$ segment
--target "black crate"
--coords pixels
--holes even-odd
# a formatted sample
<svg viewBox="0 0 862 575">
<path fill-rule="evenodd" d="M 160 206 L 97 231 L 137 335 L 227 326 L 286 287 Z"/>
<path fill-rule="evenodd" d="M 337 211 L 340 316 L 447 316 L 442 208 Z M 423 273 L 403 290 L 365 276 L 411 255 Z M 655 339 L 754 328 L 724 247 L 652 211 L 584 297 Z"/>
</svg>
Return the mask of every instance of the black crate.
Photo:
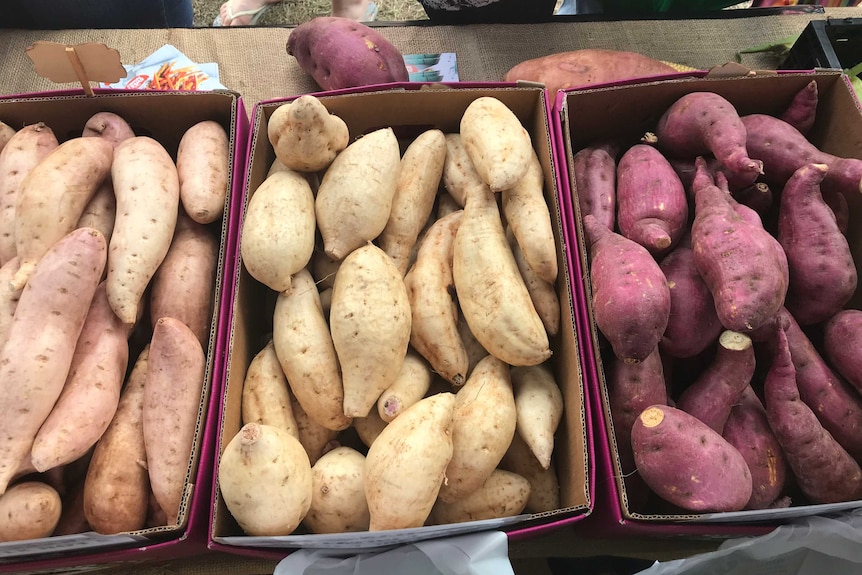
<svg viewBox="0 0 862 575">
<path fill-rule="evenodd" d="M 805 70 L 819 68 L 849 69 L 862 61 L 862 18 L 843 18 L 841 19 L 813 20 L 808 24 L 792 47 L 780 68 L 784 70 Z"/>
</svg>

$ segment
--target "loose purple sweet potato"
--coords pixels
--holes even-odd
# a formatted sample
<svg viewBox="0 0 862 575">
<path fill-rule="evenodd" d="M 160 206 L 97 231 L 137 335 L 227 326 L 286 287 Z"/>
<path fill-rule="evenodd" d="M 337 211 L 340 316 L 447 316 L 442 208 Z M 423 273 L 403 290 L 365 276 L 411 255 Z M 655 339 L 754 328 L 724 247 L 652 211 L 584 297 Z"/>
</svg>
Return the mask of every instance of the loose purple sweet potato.
<svg viewBox="0 0 862 575">
<path fill-rule="evenodd" d="M 656 129 L 657 145 L 666 155 L 683 158 L 711 154 L 740 182 L 753 183 L 762 172 L 763 165 L 755 154 L 746 149 L 746 129 L 733 105 L 723 97 L 715 93 L 702 91 L 687 94 L 681 97 L 668 108 L 659 120 Z"/>
<path fill-rule="evenodd" d="M 636 144 L 628 149 L 622 156 L 617 167 L 617 223 L 621 234 L 642 245 L 656 257 L 665 254 L 678 242 L 685 230 L 688 222 L 688 202 L 682 182 L 667 159 L 654 147 L 644 144 Z"/>
<path fill-rule="evenodd" d="M 401 52 L 378 31 L 352 19 L 336 17 L 317 17 L 294 28 L 288 37 L 287 46 L 288 54 L 295 57 L 300 67 L 314 78 L 323 90 L 328 90 L 408 80 L 409 76 Z"/>
<path fill-rule="evenodd" d="M 824 324 L 823 331 L 823 344 L 824 354 L 830 365 L 862 394 L 862 311 L 855 309 L 846 309 L 837 313 Z"/>
<path fill-rule="evenodd" d="M 823 164 L 808 164 L 799 168 L 784 186 L 780 202 L 777 237 L 787 256 L 790 276 L 790 284 L 784 305 L 801 325 L 810 325 L 825 321 L 843 308 L 856 290 L 858 280 L 856 268 L 847 239 L 838 227 L 834 214 L 821 195 L 820 185 L 829 168 Z"/>
<path fill-rule="evenodd" d="M 793 126 L 802 134 L 806 134 L 813 125 L 816 118 L 816 111 L 819 99 L 818 87 L 816 81 L 812 80 L 807 85 L 797 92 L 787 107 L 778 117 Z"/>
<path fill-rule="evenodd" d="M 610 229 L 614 229 L 616 216 L 616 164 L 617 146 L 610 143 L 597 143 L 584 148 L 573 156 L 575 193 L 581 210 L 581 217 L 591 214 Z"/>
<path fill-rule="evenodd" d="M 801 398 L 797 384 L 797 374 L 785 330 L 781 327 L 777 332 L 776 351 L 775 358 L 765 378 L 764 391 L 767 419 L 779 442 L 801 490 L 813 504 L 822 504 L 856 500 L 862 497 L 862 470 L 853 458 L 819 422 L 814 412 Z"/>
<path fill-rule="evenodd" d="M 763 509 L 770 508 L 780 496 L 784 487 L 787 473 L 787 464 L 782 448 L 768 422 L 765 409 L 760 400 L 750 386 L 745 386 L 739 401 L 732 409 L 723 429 L 723 437 L 740 452 L 747 463 L 752 476 L 753 491 L 745 509 Z"/>
<path fill-rule="evenodd" d="M 742 333 L 726 330 L 719 337 L 716 355 L 704 371 L 680 395 L 676 403 L 676 407 L 697 418 L 719 434 L 723 432 L 725 424 L 733 407 L 738 401 L 744 389 L 750 384 L 755 368 L 755 357 L 753 345 L 750 337 Z"/>
<path fill-rule="evenodd" d="M 823 152 L 806 139 L 805 135 L 790 124 L 778 118 L 764 114 L 753 114 L 741 117 L 747 133 L 746 146 L 751 155 L 763 161 L 763 179 L 772 185 L 783 186 L 794 172 L 804 165 L 814 163 L 827 165 L 829 170 L 821 185 L 823 190 L 834 190 L 850 196 L 857 195 L 862 191 L 862 160 L 853 158 L 844 158 Z"/>
<path fill-rule="evenodd" d="M 718 316 L 726 329 L 742 332 L 752 331 L 765 324 L 773 318 L 782 306 L 788 287 L 789 276 L 786 259 L 776 239 L 762 227 L 739 215 L 728 193 L 707 182 L 695 189 L 695 217 L 691 228 L 692 246 L 697 268 L 713 296 Z"/>
<path fill-rule="evenodd" d="M 718 338 L 723 328 L 717 315 L 712 295 L 696 268 L 694 261 L 694 255 L 688 238 L 684 238 L 670 253 L 661 260 L 660 266 L 665 275 L 670 292 L 671 302 L 669 320 L 659 345 L 663 355 L 679 358 L 693 357 L 702 352 Z"/>
<path fill-rule="evenodd" d="M 632 448 L 639 473 L 650 488 L 663 499 L 686 510 L 701 512 L 726 512 L 742 510 L 752 495 L 752 477 L 747 464 L 739 451 L 713 430 L 694 417 L 680 410 L 666 406 L 657 405 L 646 408 L 637 419 L 632 430 Z"/>
<path fill-rule="evenodd" d="M 593 309 L 596 325 L 609 342 L 616 356 L 624 361 L 636 363 L 645 359 L 654 350 L 666 328 L 670 311 L 670 295 L 666 279 L 658 264 L 644 247 L 612 231 L 597 221 L 594 216 L 588 215 L 583 220 L 591 260 L 590 267 Z"/>
</svg>

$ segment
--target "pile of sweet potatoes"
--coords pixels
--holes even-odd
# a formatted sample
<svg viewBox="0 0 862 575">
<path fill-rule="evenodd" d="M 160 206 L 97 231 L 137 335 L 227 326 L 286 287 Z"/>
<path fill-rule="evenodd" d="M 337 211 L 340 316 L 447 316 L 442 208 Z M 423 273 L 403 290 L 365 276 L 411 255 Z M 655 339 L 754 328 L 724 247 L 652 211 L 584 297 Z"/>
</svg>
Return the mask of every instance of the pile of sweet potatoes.
<svg viewBox="0 0 862 575">
<path fill-rule="evenodd" d="M 557 295 L 559 255 L 545 189 L 545 170 L 523 123 L 501 99 L 485 96 L 470 101 L 452 132 L 432 127 L 400 141 L 391 127 L 379 127 L 349 141 L 345 122 L 312 94 L 279 104 L 266 121 L 267 133 L 275 158 L 264 181 L 250 188 L 240 234 L 240 262 L 250 276 L 239 285 L 263 288 L 273 297 L 272 334 L 254 353 L 243 376 L 240 429 L 224 429 L 217 473 L 220 498 L 245 535 L 261 536 L 391 530 L 552 511 L 561 508 L 553 441 L 563 413 L 563 396 L 550 360 L 552 339 L 560 330 L 560 302 Z"/>
<path fill-rule="evenodd" d="M 782 113 L 740 115 L 732 103 L 715 92 L 692 92 L 671 103 L 650 132 L 636 142 L 609 138 L 580 149 L 573 157 L 574 194 L 585 239 L 589 273 L 589 307 L 598 332 L 615 444 L 631 510 L 642 513 L 719 512 L 862 500 L 862 350 L 862 311 L 847 307 L 857 287 L 857 271 L 845 233 L 849 220 L 848 200 L 862 192 L 862 160 L 837 157 L 819 150 L 805 137 L 817 114 L 817 84 L 813 80 L 792 99 Z"/>
<path fill-rule="evenodd" d="M 174 155 L 155 139 L 137 134 L 122 116 L 105 110 L 90 117 L 79 134 L 61 140 L 43 121 L 14 130 L 0 122 L 0 196 L 0 431 L 0 542 L 88 532 L 108 534 L 179 525 L 195 457 L 193 450 L 207 395 L 205 375 L 214 307 L 221 225 L 229 182 L 229 135 L 219 123 L 204 120 L 187 128 Z"/>
</svg>

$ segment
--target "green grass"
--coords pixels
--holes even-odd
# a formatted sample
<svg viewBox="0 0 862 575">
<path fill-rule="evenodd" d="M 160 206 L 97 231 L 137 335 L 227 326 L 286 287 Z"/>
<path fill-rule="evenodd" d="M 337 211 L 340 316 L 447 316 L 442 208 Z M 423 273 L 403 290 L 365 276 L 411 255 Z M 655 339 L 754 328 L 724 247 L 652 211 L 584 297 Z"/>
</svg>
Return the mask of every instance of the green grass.
<svg viewBox="0 0 862 575">
<path fill-rule="evenodd" d="M 257 24 L 263 26 L 278 26 L 293 25 L 305 22 L 319 16 L 329 16 L 331 5 L 329 0 L 285 0 L 271 7 Z M 418 0 L 374 0 L 378 6 L 377 21 L 403 21 L 428 19 Z M 195 17 L 194 21 L 195 27 L 207 27 L 211 26 L 224 0 L 193 0 Z"/>
</svg>

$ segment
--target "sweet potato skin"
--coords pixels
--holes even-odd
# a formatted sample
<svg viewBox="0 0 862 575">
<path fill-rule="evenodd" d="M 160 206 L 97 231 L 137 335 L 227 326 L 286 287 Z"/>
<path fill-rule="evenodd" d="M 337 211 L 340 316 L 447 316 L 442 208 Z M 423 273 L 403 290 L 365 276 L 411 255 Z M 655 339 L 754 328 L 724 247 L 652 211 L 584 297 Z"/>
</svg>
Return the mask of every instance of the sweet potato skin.
<svg viewBox="0 0 862 575">
<path fill-rule="evenodd" d="M 409 77 L 401 52 L 376 30 L 352 19 L 335 17 L 317 17 L 296 27 L 290 33 L 287 43 L 287 53 L 296 58 L 301 68 L 311 75 L 323 90 L 329 90 L 382 83 L 407 81 Z"/>
<path fill-rule="evenodd" d="M 622 156 L 617 167 L 617 223 L 622 234 L 645 247 L 656 257 L 664 255 L 679 241 L 685 230 L 688 219 L 688 203 L 682 182 L 667 159 L 654 147 L 644 144 L 636 144 L 628 149 Z"/>
<path fill-rule="evenodd" d="M 862 311 L 854 309 L 846 309 L 837 313 L 824 324 L 823 331 L 823 347 L 825 356 L 831 366 L 862 394 L 862 354 L 859 353 L 862 348 Z"/>
<path fill-rule="evenodd" d="M 598 143 L 586 147 L 575 154 L 573 158 L 574 171 L 573 175 L 576 193 L 582 217 L 592 214 L 602 223 L 610 229 L 614 229 L 616 218 L 616 164 L 617 146 L 605 143 Z"/>
<path fill-rule="evenodd" d="M 787 256 L 789 266 L 790 280 L 785 306 L 801 325 L 811 325 L 825 321 L 842 309 L 855 292 L 858 280 L 856 267 L 846 238 L 839 228 L 833 212 L 823 199 L 820 189 L 820 183 L 827 174 L 828 168 L 825 164 L 807 164 L 797 169 L 785 185 L 781 195 L 777 237 Z"/>
<path fill-rule="evenodd" d="M 522 80 L 543 83 L 551 95 L 556 94 L 557 90 L 651 76 L 671 74 L 677 71 L 668 64 L 633 52 L 598 49 L 583 49 L 558 53 L 521 62 L 510 69 L 504 76 L 504 81 L 511 82 Z"/>
<path fill-rule="evenodd" d="M 610 230 L 601 224 L 589 214 L 583 219 L 591 257 L 590 276 L 594 314 L 597 326 L 610 343 L 616 356 L 625 361 L 634 362 L 642 361 L 652 352 L 664 333 L 670 313 L 670 295 L 666 279 L 658 264 L 644 247 Z"/>
<path fill-rule="evenodd" d="M 747 463 L 752 476 L 752 495 L 745 509 L 767 509 L 779 498 L 784 487 L 787 473 L 787 464 L 781 446 L 769 425 L 763 405 L 751 386 L 746 386 L 740 395 L 739 401 L 731 410 L 722 434 L 724 438 L 740 452 Z"/>
<path fill-rule="evenodd" d="M 684 509 L 694 511 L 740 511 L 747 503 L 752 493 L 752 479 L 747 465 L 741 454 L 717 433 L 691 415 L 671 407 L 658 405 L 646 408 L 636 421 L 632 430 L 632 447 L 639 474 L 654 492 L 667 501 Z"/>
<path fill-rule="evenodd" d="M 806 135 L 813 125 L 816 118 L 816 111 L 819 100 L 819 93 L 816 80 L 812 80 L 804 87 L 796 93 L 786 108 L 779 114 L 779 118 L 796 128 L 801 133 Z"/>
<path fill-rule="evenodd" d="M 789 465 L 801 490 L 812 503 L 821 504 L 856 500 L 862 497 L 862 470 L 853 458 L 819 422 L 813 410 L 801 399 L 796 382 L 797 376 L 783 325 L 778 330 L 774 360 L 765 378 L 764 389 L 767 417 L 770 425 L 783 449 Z"/>
</svg>

